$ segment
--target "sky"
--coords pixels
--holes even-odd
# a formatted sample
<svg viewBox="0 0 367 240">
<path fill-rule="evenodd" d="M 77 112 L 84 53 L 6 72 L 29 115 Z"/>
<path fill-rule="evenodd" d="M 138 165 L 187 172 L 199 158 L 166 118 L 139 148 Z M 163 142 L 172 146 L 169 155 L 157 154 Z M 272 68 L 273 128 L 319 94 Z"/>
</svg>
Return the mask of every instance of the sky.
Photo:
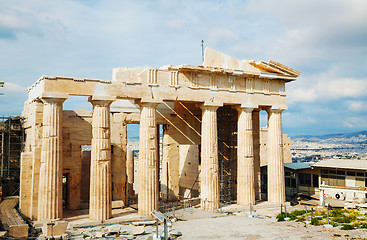
<svg viewBox="0 0 367 240">
<path fill-rule="evenodd" d="M 286 85 L 288 110 L 283 113 L 283 132 L 292 136 L 308 134 L 315 135 L 361 131 L 367 129 L 367 1 L 363 0 L 248 0 L 214 1 L 188 0 L 184 1 L 166 0 L 104 0 L 47 0 L 0 0 L 0 81 L 5 81 L 5 87 L 0 90 L 0 115 L 20 115 L 27 96 L 26 89 L 43 75 L 107 79 L 112 79 L 112 69 L 118 67 L 160 67 L 164 65 L 201 64 L 201 40 L 204 39 L 204 45 L 240 59 L 263 61 L 274 60 L 302 72 L 298 80 Z M 72 97 L 64 103 L 64 109 L 92 109 L 86 98 Z"/>
</svg>

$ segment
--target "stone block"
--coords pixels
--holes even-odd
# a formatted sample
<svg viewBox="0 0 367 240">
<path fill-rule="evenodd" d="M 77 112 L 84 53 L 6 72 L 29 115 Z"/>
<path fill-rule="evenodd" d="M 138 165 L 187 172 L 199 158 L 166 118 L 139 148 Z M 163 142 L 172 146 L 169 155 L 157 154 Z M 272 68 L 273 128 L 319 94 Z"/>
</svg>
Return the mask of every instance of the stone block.
<svg viewBox="0 0 367 240">
<path fill-rule="evenodd" d="M 134 236 L 143 234 L 145 233 L 145 229 L 144 226 L 133 226 L 132 231 L 132 233 Z"/>
<path fill-rule="evenodd" d="M 66 229 L 67 229 L 68 223 L 67 221 L 58 221 L 46 219 L 43 221 L 43 225 L 42 230 L 44 236 L 59 236 L 65 233 Z"/>
<path fill-rule="evenodd" d="M 112 209 L 122 208 L 124 205 L 124 201 L 120 200 L 115 200 L 117 201 L 112 201 Z"/>
<path fill-rule="evenodd" d="M 22 224 L 20 225 L 13 225 L 9 226 L 9 231 L 8 235 L 12 237 L 19 238 L 27 238 L 28 236 L 28 225 L 26 224 Z"/>
</svg>

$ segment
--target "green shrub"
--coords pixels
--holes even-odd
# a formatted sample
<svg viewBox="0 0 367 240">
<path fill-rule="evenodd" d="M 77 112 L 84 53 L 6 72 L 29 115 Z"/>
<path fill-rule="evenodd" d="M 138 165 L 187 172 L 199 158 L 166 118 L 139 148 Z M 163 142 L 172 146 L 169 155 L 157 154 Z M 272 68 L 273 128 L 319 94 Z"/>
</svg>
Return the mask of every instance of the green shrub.
<svg viewBox="0 0 367 240">
<path fill-rule="evenodd" d="M 276 216 L 278 222 L 282 221 L 286 221 L 284 220 L 285 216 L 285 212 L 282 212 Z"/>
<path fill-rule="evenodd" d="M 314 218 L 311 220 L 311 224 L 315 226 L 320 226 L 321 225 L 320 221 L 324 218 L 317 217 L 319 218 Z"/>
<path fill-rule="evenodd" d="M 304 210 L 295 210 L 290 213 L 291 214 L 297 216 L 299 216 L 304 214 L 307 212 Z"/>
<path fill-rule="evenodd" d="M 336 217 L 343 216 L 344 215 L 343 211 L 339 210 L 332 210 L 329 212 L 329 216 L 332 217 Z"/>
<path fill-rule="evenodd" d="M 341 228 L 341 230 L 354 230 L 355 229 L 352 225 L 346 224 L 344 224 Z"/>
<path fill-rule="evenodd" d="M 353 221 L 350 217 L 346 216 L 343 214 L 344 215 L 337 216 L 332 218 L 332 221 L 339 223 L 351 223 Z"/>
<path fill-rule="evenodd" d="M 355 220 L 356 220 L 358 216 L 360 216 L 359 212 L 355 211 L 356 212 L 350 212 L 348 216 L 350 219 Z"/>
<path fill-rule="evenodd" d="M 297 216 L 290 213 L 287 213 L 287 216 L 285 212 L 282 212 L 276 216 L 278 222 L 283 221 L 284 221 L 286 220 L 283 218 L 288 217 L 291 219 L 289 220 L 296 220 L 297 218 Z"/>
<path fill-rule="evenodd" d="M 367 228 L 367 222 L 363 222 L 359 224 L 361 225 L 358 227 L 363 228 Z"/>
<path fill-rule="evenodd" d="M 351 223 L 352 226 L 356 228 L 359 228 L 361 224 L 360 222 L 356 221 L 355 221 Z"/>
</svg>

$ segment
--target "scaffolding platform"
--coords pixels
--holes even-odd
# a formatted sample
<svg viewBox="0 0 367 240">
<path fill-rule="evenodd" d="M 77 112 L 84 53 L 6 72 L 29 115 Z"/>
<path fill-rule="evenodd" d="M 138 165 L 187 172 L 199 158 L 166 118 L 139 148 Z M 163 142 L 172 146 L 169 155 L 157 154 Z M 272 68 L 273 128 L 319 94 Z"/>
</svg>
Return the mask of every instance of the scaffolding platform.
<svg viewBox="0 0 367 240">
<path fill-rule="evenodd" d="M 8 117 L 0 116 L 0 189 L 2 187 L 1 196 L 10 196 L 19 194 L 19 186 L 20 164 L 20 156 L 23 149 L 24 135 L 24 131 L 22 125 L 22 118 L 18 116 Z"/>
</svg>

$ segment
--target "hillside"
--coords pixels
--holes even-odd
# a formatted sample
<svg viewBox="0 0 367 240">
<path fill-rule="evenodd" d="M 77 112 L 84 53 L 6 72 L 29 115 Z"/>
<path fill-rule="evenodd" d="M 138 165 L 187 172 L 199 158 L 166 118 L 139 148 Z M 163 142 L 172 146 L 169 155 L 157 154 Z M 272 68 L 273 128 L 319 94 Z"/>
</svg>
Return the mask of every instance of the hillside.
<svg viewBox="0 0 367 240">
<path fill-rule="evenodd" d="M 323 157 L 343 157 L 352 158 L 365 157 L 367 153 L 367 131 L 359 131 L 361 132 L 344 133 L 313 136 L 308 135 L 298 136 L 291 138 L 293 142 L 291 149 L 294 157 L 297 156 L 297 157 L 319 155 Z"/>
</svg>

